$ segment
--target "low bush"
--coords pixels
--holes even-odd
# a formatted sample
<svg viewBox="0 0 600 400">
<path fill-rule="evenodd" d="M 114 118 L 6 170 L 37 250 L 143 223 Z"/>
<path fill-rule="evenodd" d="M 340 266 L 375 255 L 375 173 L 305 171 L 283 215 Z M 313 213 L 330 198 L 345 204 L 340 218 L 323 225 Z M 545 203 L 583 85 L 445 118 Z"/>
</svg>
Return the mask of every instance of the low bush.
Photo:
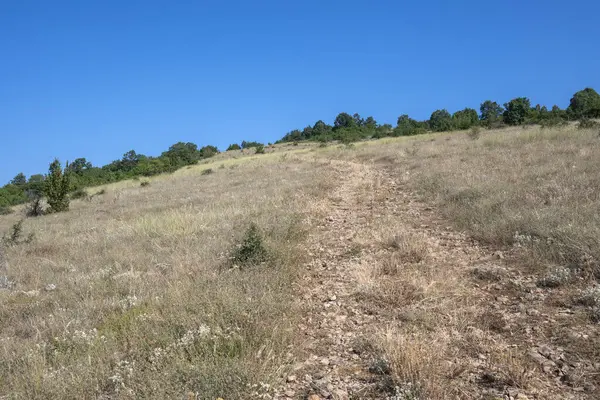
<svg viewBox="0 0 600 400">
<path fill-rule="evenodd" d="M 2 236 L 2 242 L 7 246 L 13 246 L 25 243 L 29 243 L 33 241 L 34 237 L 33 232 L 26 236 L 24 236 L 23 229 L 23 220 L 21 220 L 16 223 L 12 225 L 11 230 Z"/>
<path fill-rule="evenodd" d="M 70 194 L 70 198 L 71 200 L 80 199 L 84 199 L 88 197 L 88 193 L 83 189 L 78 189 L 76 190 Z"/>
<path fill-rule="evenodd" d="M 269 253 L 264 244 L 262 235 L 258 227 L 255 223 L 252 223 L 246 231 L 241 241 L 241 243 L 236 246 L 231 255 L 231 260 L 234 266 L 242 267 L 243 266 L 256 265 L 267 261 Z"/>
<path fill-rule="evenodd" d="M 148 181 L 141 181 L 140 184 L 141 187 L 145 187 L 150 186 L 150 182 Z"/>
</svg>

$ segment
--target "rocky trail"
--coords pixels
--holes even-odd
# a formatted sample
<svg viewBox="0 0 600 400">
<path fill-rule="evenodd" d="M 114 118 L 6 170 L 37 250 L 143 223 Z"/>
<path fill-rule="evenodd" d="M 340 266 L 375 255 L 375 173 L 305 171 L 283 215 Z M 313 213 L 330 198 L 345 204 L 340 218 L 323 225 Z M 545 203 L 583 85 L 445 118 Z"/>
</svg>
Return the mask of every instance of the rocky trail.
<svg viewBox="0 0 600 400">
<path fill-rule="evenodd" d="M 297 361 L 285 384 L 276 391 L 275 399 L 405 399 L 428 398 L 405 392 L 392 378 L 384 355 L 380 357 L 373 349 L 373 337 L 391 327 L 411 324 L 411 307 L 376 301 L 377 297 L 364 297 L 365 286 L 373 285 L 373 274 L 397 249 L 381 246 L 382 224 L 392 221 L 397 225 L 386 229 L 407 232 L 413 237 L 419 237 L 426 247 L 427 258 L 424 262 L 447 270 L 449 279 L 463 280 L 471 293 L 439 298 L 436 302 L 455 301 L 469 304 L 469 309 L 498 317 L 491 324 L 494 329 L 488 341 L 509 354 L 519 351 L 527 361 L 523 371 L 510 371 L 510 362 L 495 367 L 486 350 L 456 352 L 446 362 L 454 365 L 447 396 L 439 394 L 440 398 L 515 399 L 552 398 L 592 399 L 595 387 L 591 384 L 586 387 L 569 384 L 565 376 L 595 367 L 571 359 L 564 349 L 552 347 L 550 338 L 540 326 L 548 315 L 543 303 L 544 295 L 530 278 L 512 270 L 507 260 L 508 255 L 479 245 L 465 235 L 452 229 L 431 206 L 422 202 L 406 188 L 402 177 L 368 164 L 332 160 L 331 165 L 340 181 L 336 190 L 314 207 L 322 217 L 309 240 L 310 261 L 298 289 L 298 300 L 304 316 L 299 329 L 302 335 L 299 345 L 304 356 Z M 479 328 L 467 327 L 473 331 L 480 332 Z"/>
</svg>

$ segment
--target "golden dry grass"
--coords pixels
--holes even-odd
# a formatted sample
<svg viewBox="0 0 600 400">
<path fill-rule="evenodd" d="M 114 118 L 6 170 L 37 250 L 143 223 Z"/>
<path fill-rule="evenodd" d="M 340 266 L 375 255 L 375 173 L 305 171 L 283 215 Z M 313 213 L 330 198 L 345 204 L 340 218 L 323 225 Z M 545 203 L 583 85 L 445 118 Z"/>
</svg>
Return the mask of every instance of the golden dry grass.
<svg viewBox="0 0 600 400">
<path fill-rule="evenodd" d="M 349 238 L 347 257 L 357 260 L 351 271 L 352 294 L 365 309 L 376 308 L 379 319 L 363 333 L 376 348 L 376 356 L 387 361 L 400 398 L 452 399 L 491 396 L 508 387 L 543 398 L 564 398 L 555 376 L 548 376 L 527 357 L 529 347 L 549 338 L 587 365 L 599 356 L 593 340 L 573 338 L 573 329 L 593 335 L 597 330 L 581 308 L 590 306 L 589 295 L 600 258 L 600 175 L 596 167 L 600 156 L 598 132 L 567 129 L 512 128 L 499 131 L 483 131 L 477 141 L 462 132 L 364 142 L 349 146 L 285 145 L 268 148 L 264 156 L 230 151 L 195 166 L 150 179 L 150 186 L 140 187 L 140 181 L 127 181 L 88 190 L 93 194 L 102 189 L 106 193 L 73 203 L 69 212 L 24 221 L 25 234 L 35 232 L 35 242 L 7 248 L 8 275 L 17 287 L 0 292 L 0 398 L 180 398 L 192 392 L 196 398 L 257 398 L 280 382 L 292 365 L 298 341 L 294 327 L 301 316 L 293 297 L 300 266 L 309 252 L 303 248 L 306 234 L 316 229 L 313 220 L 330 212 L 317 201 L 333 187 L 345 184 L 329 173 L 346 160 L 369 174 L 354 174 L 355 202 L 338 202 L 348 214 L 361 209 L 366 215 Z M 229 269 L 228 256 L 252 221 L 260 227 L 273 258 L 264 265 L 240 269 Z M 568 268 L 577 277 L 559 289 L 537 288 L 533 282 L 555 267 Z M 515 307 L 518 301 L 539 308 L 545 320 L 536 320 Z M 499 266 L 488 258 L 496 248 L 511 254 L 510 262 Z M 18 213 L 0 217 L 0 232 L 6 232 L 19 218 Z M 578 386 L 595 379 L 589 370 L 579 369 L 575 380 Z M 572 314 L 557 314 L 558 307 L 574 307 Z M 537 303 L 527 303 L 531 295 L 542 291 Z"/>
<path fill-rule="evenodd" d="M 105 187 L 106 193 L 85 201 L 74 201 L 69 212 L 25 220 L 24 231 L 36 233 L 35 242 L 7 248 L 8 276 L 17 284 L 13 291 L 0 291 L 0 397 L 29 399 L 134 398 L 180 398 L 190 391 L 202 399 L 243 398 L 254 392 L 268 392 L 289 366 L 289 347 L 294 336 L 296 312 L 292 306 L 291 289 L 304 254 L 299 246 L 311 222 L 306 210 L 312 199 L 326 192 L 329 182 L 317 164 L 286 161 L 267 157 L 259 162 L 238 163 L 238 168 L 215 169 L 213 174 L 201 176 L 202 166 L 177 172 L 174 177 L 156 177 L 145 188 L 132 180 Z M 273 261 L 243 270 L 229 269 L 228 256 L 252 221 L 260 227 Z M 20 217 L 16 214 L 0 219 L 0 232 L 4 232 Z"/>
</svg>

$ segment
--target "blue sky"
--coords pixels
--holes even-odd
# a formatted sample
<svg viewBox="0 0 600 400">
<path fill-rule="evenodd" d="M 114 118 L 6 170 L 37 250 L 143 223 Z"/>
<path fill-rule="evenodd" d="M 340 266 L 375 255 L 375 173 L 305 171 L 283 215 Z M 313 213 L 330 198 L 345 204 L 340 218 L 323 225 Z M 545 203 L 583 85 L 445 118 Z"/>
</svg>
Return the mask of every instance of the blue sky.
<svg viewBox="0 0 600 400">
<path fill-rule="evenodd" d="M 450 112 L 469 106 L 477 109 L 483 100 L 490 99 L 503 103 L 515 97 L 526 96 L 536 103 L 566 107 L 573 92 L 590 86 L 600 90 L 600 1 L 507 0 L 500 2 L 472 1 L 235 1 L 84 1 L 0 0 L 0 183 L 6 182 L 21 171 L 29 175 L 46 171 L 54 156 L 64 161 L 84 156 L 95 165 L 103 165 L 131 149 L 155 156 L 179 140 L 221 147 L 243 140 L 275 141 L 294 128 L 301 128 L 322 118 L 330 124 L 339 112 L 359 113 L 364 117 L 372 115 L 380 122 L 394 123 L 400 113 L 419 119 L 427 119 L 433 110 L 446 107 Z"/>
</svg>

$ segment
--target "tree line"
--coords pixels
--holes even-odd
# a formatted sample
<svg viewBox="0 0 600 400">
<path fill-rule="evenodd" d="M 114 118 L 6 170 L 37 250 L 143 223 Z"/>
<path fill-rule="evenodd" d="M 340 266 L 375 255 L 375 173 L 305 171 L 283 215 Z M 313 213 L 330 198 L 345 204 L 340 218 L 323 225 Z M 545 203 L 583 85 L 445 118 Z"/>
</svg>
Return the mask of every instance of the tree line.
<svg viewBox="0 0 600 400">
<path fill-rule="evenodd" d="M 94 166 L 85 158 L 78 158 L 65 166 L 63 173 L 68 175 L 68 188 L 64 189 L 72 192 L 88 187 L 139 177 L 147 177 L 159 174 L 172 172 L 184 166 L 195 164 L 200 160 L 211 157 L 219 153 L 217 147 L 209 145 L 200 148 L 194 143 L 178 142 L 170 147 L 158 157 L 147 156 L 131 150 L 125 153 L 121 158 L 101 167 Z M 7 207 L 23 203 L 43 195 L 61 167 L 56 159 L 51 165 L 48 175 L 34 174 L 28 178 L 22 173 L 17 174 L 11 181 L 0 189 L 0 209 L 7 211 Z"/>
<path fill-rule="evenodd" d="M 525 97 L 514 98 L 503 105 L 491 100 L 487 100 L 481 103 L 479 113 L 474 108 L 465 108 L 452 114 L 445 109 L 435 110 L 428 120 L 418 121 L 405 114 L 398 117 L 395 127 L 390 124 L 378 124 L 372 116 L 363 119 L 358 113 L 351 115 L 347 113 L 339 113 L 331 126 L 320 119 L 314 125 L 288 132 L 279 142 L 293 142 L 309 140 L 325 142 L 335 140 L 349 142 L 371 138 L 380 138 L 388 136 L 407 136 L 420 134 L 428 132 L 440 132 L 456 130 L 464 130 L 479 126 L 492 129 L 510 126 L 529 124 L 539 124 L 543 126 L 555 126 L 563 124 L 569 121 L 600 118 L 600 96 L 593 88 L 587 88 L 574 94 L 567 109 L 562 109 L 555 104 L 551 109 L 541 105 L 532 106 L 529 98 Z"/>
</svg>

